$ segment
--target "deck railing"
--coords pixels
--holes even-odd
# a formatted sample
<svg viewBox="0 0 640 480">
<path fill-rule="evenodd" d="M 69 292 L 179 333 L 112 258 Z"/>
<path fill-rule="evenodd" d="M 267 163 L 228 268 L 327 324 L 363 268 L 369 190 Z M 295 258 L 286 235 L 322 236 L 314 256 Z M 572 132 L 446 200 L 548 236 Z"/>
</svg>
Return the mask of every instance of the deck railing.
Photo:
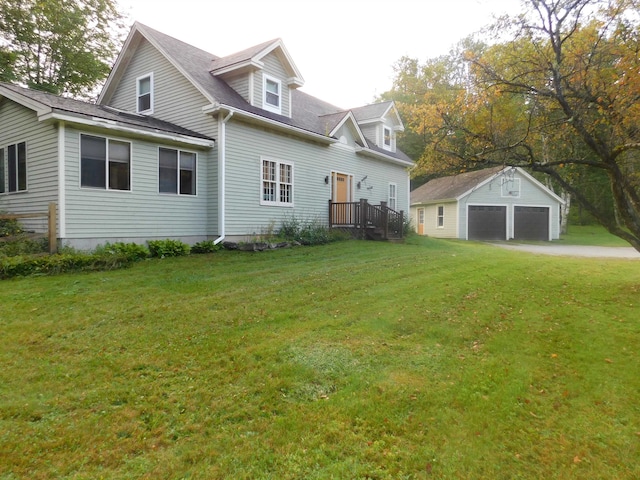
<svg viewBox="0 0 640 480">
<path fill-rule="evenodd" d="M 379 205 L 370 205 L 366 199 L 362 199 L 358 202 L 335 202 L 329 201 L 329 224 L 331 228 L 343 228 L 357 231 L 362 238 L 375 234 L 386 240 L 393 238 L 403 238 L 404 215 L 403 211 L 398 212 L 388 207 L 386 202 L 383 202 Z"/>
</svg>

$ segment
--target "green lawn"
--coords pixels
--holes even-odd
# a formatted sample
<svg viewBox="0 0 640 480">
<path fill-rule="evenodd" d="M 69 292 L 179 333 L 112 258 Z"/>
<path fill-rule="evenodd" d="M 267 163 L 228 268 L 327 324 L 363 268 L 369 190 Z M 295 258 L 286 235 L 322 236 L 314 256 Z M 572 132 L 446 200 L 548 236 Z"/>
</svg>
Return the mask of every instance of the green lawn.
<svg viewBox="0 0 640 480">
<path fill-rule="evenodd" d="M 527 479 L 640 479 L 640 323 L 640 264 L 633 260 L 584 259 L 535 256 L 480 244 L 413 237 L 405 244 L 348 241 L 325 246 L 252 253 L 224 251 L 213 254 L 142 262 L 127 270 L 0 281 L 0 479 Z"/>
<path fill-rule="evenodd" d="M 624 240 L 607 232 L 604 227 L 597 225 L 588 225 L 584 226 L 576 225 L 569 225 L 567 234 L 562 235 L 559 242 L 571 245 L 601 246 L 616 247 L 628 247 L 631 245 Z"/>
</svg>

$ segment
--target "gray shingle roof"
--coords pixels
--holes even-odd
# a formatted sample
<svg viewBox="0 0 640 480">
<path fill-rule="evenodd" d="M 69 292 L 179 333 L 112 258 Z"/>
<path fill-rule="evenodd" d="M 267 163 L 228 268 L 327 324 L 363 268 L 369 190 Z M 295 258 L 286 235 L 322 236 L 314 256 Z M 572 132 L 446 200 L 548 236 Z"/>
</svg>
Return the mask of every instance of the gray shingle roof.
<svg viewBox="0 0 640 480">
<path fill-rule="evenodd" d="M 150 130 L 183 135 L 203 139 L 214 140 L 209 137 L 168 122 L 149 116 L 145 116 L 121 111 L 105 106 L 97 105 L 40 91 L 29 89 L 6 83 L 0 82 L 0 86 L 9 90 L 14 93 L 37 102 L 58 112 L 63 112 L 88 118 L 97 118 L 114 121 L 127 126 Z"/>
<path fill-rule="evenodd" d="M 330 104 L 296 89 L 292 90 L 292 117 L 280 115 L 251 105 L 223 80 L 211 74 L 212 65 L 218 68 L 223 65 L 247 60 L 277 40 L 269 41 L 223 58 L 218 57 L 160 32 L 136 21 L 136 26 L 142 34 L 153 41 L 170 57 L 170 61 L 177 65 L 212 99 L 220 104 L 240 110 L 296 128 L 320 135 L 327 135 L 327 121 L 322 116 L 342 112 L 344 117 L 349 111 Z M 391 101 L 370 105 L 350 110 L 359 112 L 363 119 L 379 118 L 390 107 Z M 375 148 L 369 145 L 370 150 L 405 161 L 412 161 L 401 151 L 393 152 Z M 340 120 L 332 120 L 335 127 Z"/>
<path fill-rule="evenodd" d="M 278 38 L 246 49 L 224 57 L 215 59 L 212 62 L 210 70 L 217 70 L 248 61 L 278 40 Z"/>
<path fill-rule="evenodd" d="M 410 193 L 411 198 L 410 203 L 413 204 L 431 203 L 437 201 L 452 200 L 469 191 L 480 184 L 487 179 L 495 175 L 505 168 L 502 166 L 498 166 L 481 170 L 463 173 L 458 175 L 438 178 L 432 180 L 417 188 Z"/>
</svg>

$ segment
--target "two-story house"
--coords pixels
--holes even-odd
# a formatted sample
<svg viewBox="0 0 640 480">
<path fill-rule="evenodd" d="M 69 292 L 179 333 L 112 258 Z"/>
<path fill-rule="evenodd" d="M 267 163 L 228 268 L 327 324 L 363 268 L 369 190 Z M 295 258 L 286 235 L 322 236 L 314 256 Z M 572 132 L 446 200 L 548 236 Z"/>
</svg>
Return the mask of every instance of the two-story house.
<svg viewBox="0 0 640 480">
<path fill-rule="evenodd" d="M 344 110 L 302 92 L 303 79 L 282 41 L 277 39 L 225 57 L 218 57 L 136 22 L 131 31 L 95 105 L 0 83 L 0 212 L 25 213 L 45 210 L 49 201 L 57 204 L 57 237 L 65 244 L 88 249 L 105 242 L 124 241 L 142 242 L 158 238 L 177 238 L 190 243 L 205 239 L 241 241 L 289 218 L 329 222 L 329 202 L 356 202 L 363 198 L 373 205 L 385 202 L 392 210 L 409 210 L 409 169 L 414 163 L 396 147 L 395 136 L 404 127 L 392 101 Z"/>
</svg>

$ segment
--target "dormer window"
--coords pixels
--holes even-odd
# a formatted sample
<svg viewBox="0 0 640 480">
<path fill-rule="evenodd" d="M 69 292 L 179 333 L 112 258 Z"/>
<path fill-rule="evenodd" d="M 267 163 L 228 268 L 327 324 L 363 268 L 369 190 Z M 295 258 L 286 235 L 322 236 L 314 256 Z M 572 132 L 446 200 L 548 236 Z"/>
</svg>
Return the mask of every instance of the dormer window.
<svg viewBox="0 0 640 480">
<path fill-rule="evenodd" d="M 281 84 L 279 80 L 265 75 L 264 78 L 264 88 L 263 109 L 276 113 L 281 114 Z"/>
<path fill-rule="evenodd" d="M 392 143 L 392 130 L 388 127 L 384 126 L 383 129 L 383 148 L 386 150 L 392 151 L 393 150 Z"/>
<path fill-rule="evenodd" d="M 137 79 L 137 87 L 136 91 L 137 105 L 137 113 L 148 114 L 153 113 L 153 75 L 152 73 Z"/>
</svg>

